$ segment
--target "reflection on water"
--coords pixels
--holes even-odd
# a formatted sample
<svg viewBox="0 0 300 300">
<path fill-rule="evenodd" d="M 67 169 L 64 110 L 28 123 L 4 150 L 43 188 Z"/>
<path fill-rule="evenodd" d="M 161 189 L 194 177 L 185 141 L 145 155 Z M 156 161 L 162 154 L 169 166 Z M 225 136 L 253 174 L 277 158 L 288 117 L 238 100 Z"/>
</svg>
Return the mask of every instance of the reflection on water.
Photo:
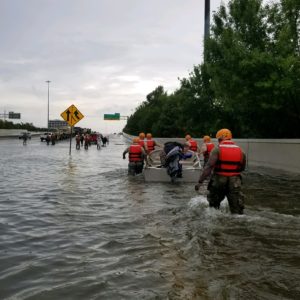
<svg viewBox="0 0 300 300">
<path fill-rule="evenodd" d="M 245 216 L 230 216 L 227 202 L 223 201 L 221 209 L 217 211 L 208 207 L 204 187 L 200 195 L 195 194 L 192 184 L 181 184 L 145 183 L 141 175 L 131 179 L 127 175 L 127 163 L 121 155 L 126 146 L 122 138 L 113 137 L 109 146 L 97 151 L 94 145 L 87 151 L 74 149 L 69 157 L 69 142 L 63 142 L 49 147 L 33 138 L 24 148 L 18 140 L 0 140 L 0 163 L 1 169 L 0 192 L 0 299 L 300 299 L 300 290 L 297 283 L 299 278 L 300 177 L 292 174 L 279 174 L 269 170 L 251 170 L 244 179 L 244 188 L 247 198 Z"/>
<path fill-rule="evenodd" d="M 65 172 L 67 176 L 72 176 L 76 175 L 77 167 L 76 162 L 74 161 L 72 156 L 70 156 L 68 160 L 67 167 L 66 165 Z"/>
</svg>

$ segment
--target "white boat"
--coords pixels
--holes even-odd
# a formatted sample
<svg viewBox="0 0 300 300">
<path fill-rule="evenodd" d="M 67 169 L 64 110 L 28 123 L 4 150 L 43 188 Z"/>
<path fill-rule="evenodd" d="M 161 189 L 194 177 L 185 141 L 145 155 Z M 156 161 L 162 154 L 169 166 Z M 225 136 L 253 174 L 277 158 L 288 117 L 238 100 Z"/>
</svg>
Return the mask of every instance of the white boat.
<svg viewBox="0 0 300 300">
<path fill-rule="evenodd" d="M 143 171 L 144 177 L 146 182 L 171 182 L 171 177 L 167 173 L 167 169 L 161 166 L 162 165 L 160 157 L 162 150 L 154 150 L 148 155 L 144 170 Z M 191 157 L 180 161 L 182 165 L 182 178 L 176 178 L 175 181 L 178 182 L 190 182 L 197 183 L 202 169 L 199 157 L 195 152 L 189 151 L 192 155 Z"/>
</svg>

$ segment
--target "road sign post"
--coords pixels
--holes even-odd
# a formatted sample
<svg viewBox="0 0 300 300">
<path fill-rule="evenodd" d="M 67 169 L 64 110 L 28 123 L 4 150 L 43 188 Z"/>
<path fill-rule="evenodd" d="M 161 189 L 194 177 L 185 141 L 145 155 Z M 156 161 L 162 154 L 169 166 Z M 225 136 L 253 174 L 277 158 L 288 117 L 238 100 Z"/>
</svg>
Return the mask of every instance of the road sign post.
<svg viewBox="0 0 300 300">
<path fill-rule="evenodd" d="M 69 155 L 71 155 L 72 139 L 72 132 L 73 126 L 71 126 L 70 135 L 70 144 L 69 151 Z"/>
<path fill-rule="evenodd" d="M 70 135 L 70 144 L 69 155 L 71 155 L 72 136 L 72 132 L 73 126 L 83 118 L 85 117 L 83 115 L 73 104 L 63 112 L 61 113 L 61 117 L 69 124 L 71 128 Z"/>
</svg>

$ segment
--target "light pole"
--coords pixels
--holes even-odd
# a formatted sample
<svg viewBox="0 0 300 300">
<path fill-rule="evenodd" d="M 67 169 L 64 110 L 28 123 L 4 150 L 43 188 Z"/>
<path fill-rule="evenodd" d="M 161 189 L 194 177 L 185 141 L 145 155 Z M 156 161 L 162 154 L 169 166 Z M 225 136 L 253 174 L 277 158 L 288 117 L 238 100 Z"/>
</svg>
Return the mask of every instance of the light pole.
<svg viewBox="0 0 300 300">
<path fill-rule="evenodd" d="M 207 39 L 209 38 L 210 34 L 210 0 L 205 0 L 205 15 L 204 32 L 204 62 L 206 59 L 206 47 Z"/>
<path fill-rule="evenodd" d="M 49 83 L 52 81 L 47 80 L 46 82 L 48 85 L 48 105 L 47 108 L 48 106 L 47 115 L 47 133 L 49 133 Z"/>
<path fill-rule="evenodd" d="M 210 0 L 205 0 L 205 28 L 204 32 L 205 30 L 205 36 L 204 34 L 205 39 L 209 38 L 210 32 Z"/>
</svg>

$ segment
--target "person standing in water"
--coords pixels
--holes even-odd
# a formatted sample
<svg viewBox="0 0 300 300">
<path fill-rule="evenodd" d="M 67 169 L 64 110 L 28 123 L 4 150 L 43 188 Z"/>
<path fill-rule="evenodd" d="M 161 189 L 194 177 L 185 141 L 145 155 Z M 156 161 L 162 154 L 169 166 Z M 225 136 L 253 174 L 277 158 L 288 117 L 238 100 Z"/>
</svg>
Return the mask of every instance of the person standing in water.
<svg viewBox="0 0 300 300">
<path fill-rule="evenodd" d="M 189 146 L 189 150 L 190 150 L 194 152 L 199 152 L 199 148 L 198 145 L 196 141 L 192 139 L 191 135 L 187 134 L 185 137 L 186 142 L 184 143 Z"/>
<path fill-rule="evenodd" d="M 154 149 L 155 151 L 155 147 L 159 147 L 162 148 L 162 145 L 161 145 L 154 140 L 152 139 L 152 135 L 151 133 L 147 133 L 146 136 L 146 140 L 144 142 L 144 147 L 146 151 L 146 152 L 149 156 L 149 153 L 153 151 Z"/>
<path fill-rule="evenodd" d="M 88 133 L 86 133 L 84 137 L 84 149 L 87 150 L 88 150 L 90 141 L 90 138 Z"/>
<path fill-rule="evenodd" d="M 210 181 L 207 188 L 209 192 L 207 198 L 210 207 L 213 207 L 219 209 L 221 201 L 223 201 L 226 195 L 229 204 L 230 210 L 232 214 L 243 214 L 244 206 L 244 196 L 242 192 L 242 181 L 241 172 L 245 170 L 246 162 L 246 156 L 242 149 L 232 141 L 232 134 L 230 130 L 226 129 L 222 129 L 217 132 L 216 137 L 218 139 L 219 145 L 213 149 L 200 177 L 198 182 L 195 186 L 195 190 L 198 191 L 204 180 L 212 174 Z"/>
<path fill-rule="evenodd" d="M 128 172 L 129 175 L 135 175 L 141 173 L 143 169 L 144 164 L 144 160 L 146 156 L 146 153 L 144 149 L 139 143 L 139 138 L 134 138 L 131 145 L 123 152 L 123 159 L 126 159 L 126 154 L 129 153 L 129 157 Z"/>
<path fill-rule="evenodd" d="M 211 141 L 211 140 L 210 136 L 207 136 L 207 135 L 203 137 L 203 143 L 200 149 L 200 155 L 203 154 L 204 160 L 204 167 L 208 161 L 210 154 L 214 147 L 214 145 Z"/>
<path fill-rule="evenodd" d="M 79 133 L 78 133 L 75 138 L 76 142 L 76 149 L 79 150 L 80 150 L 80 142 L 81 138 Z"/>
</svg>

